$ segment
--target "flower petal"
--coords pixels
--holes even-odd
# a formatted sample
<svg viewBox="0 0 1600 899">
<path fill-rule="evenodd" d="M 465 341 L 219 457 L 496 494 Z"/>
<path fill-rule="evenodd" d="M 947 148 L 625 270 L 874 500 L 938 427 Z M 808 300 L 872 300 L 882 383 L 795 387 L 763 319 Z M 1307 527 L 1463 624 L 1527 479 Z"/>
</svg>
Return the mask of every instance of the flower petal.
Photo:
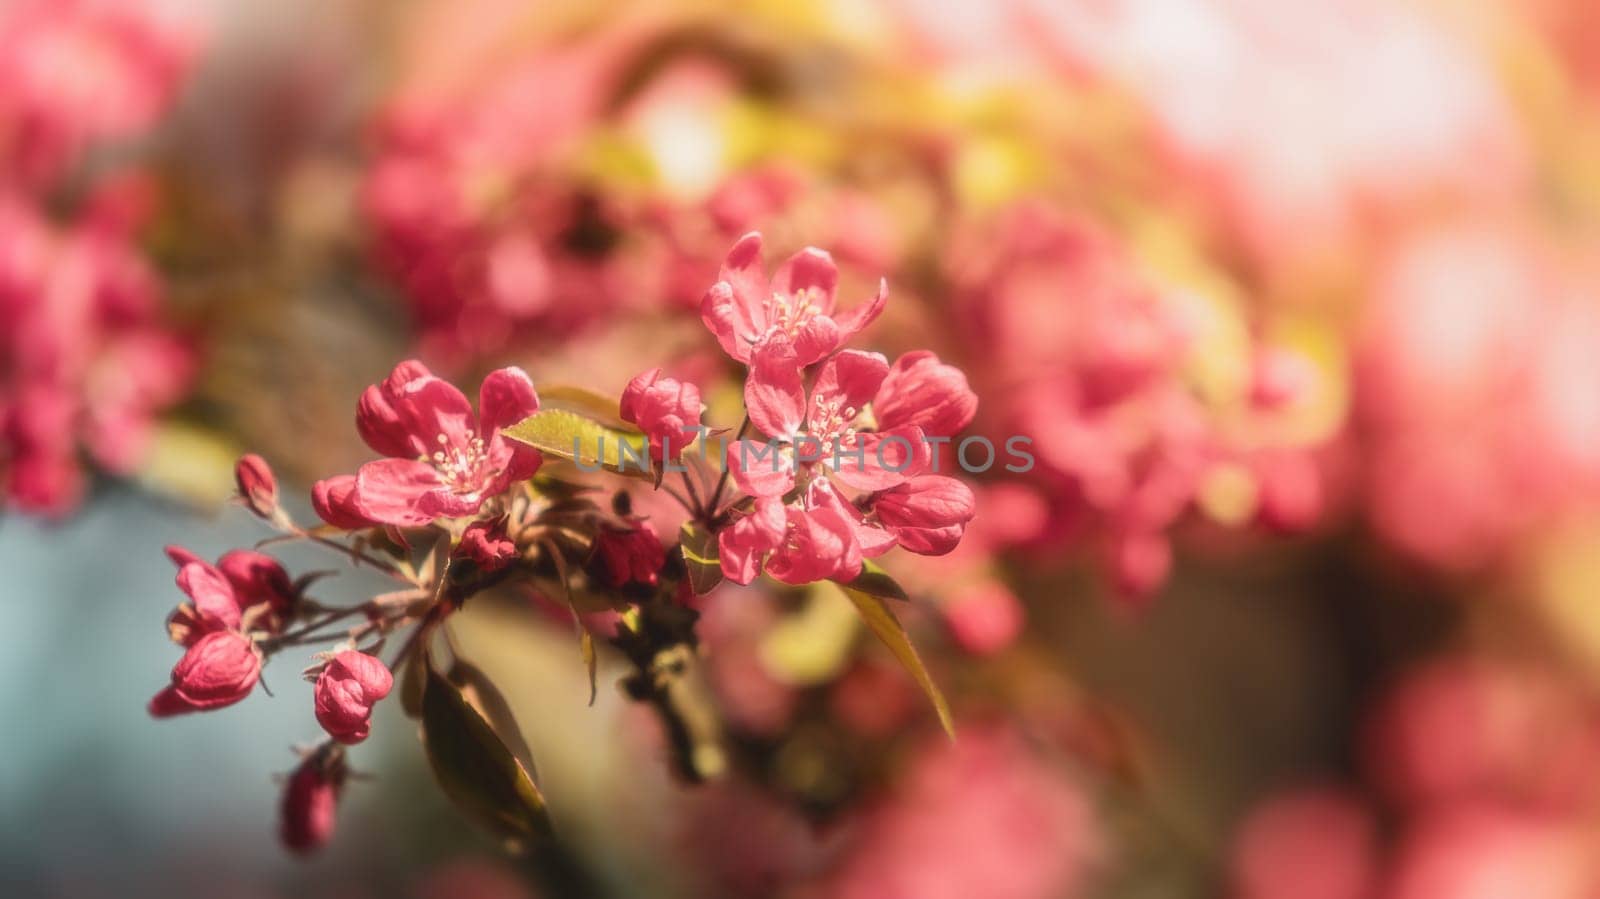
<svg viewBox="0 0 1600 899">
<path fill-rule="evenodd" d="M 840 329 L 833 319 L 825 315 L 819 315 L 806 323 L 792 336 L 798 363 L 802 366 L 808 366 L 826 357 L 840 346 L 842 342 Z"/>
<path fill-rule="evenodd" d="M 771 298 L 770 288 L 762 266 L 762 235 L 758 232 L 749 232 L 741 237 L 730 250 L 719 272 L 719 281 L 728 284 L 738 322 L 746 329 L 746 333 L 759 333 L 765 330 L 768 322 L 766 308 Z"/>
<path fill-rule="evenodd" d="M 430 376 L 410 381 L 393 399 L 393 405 L 420 450 L 411 456 L 430 454 L 440 449 L 466 449 L 477 429 L 477 417 L 465 395 L 451 383 L 440 378 Z"/>
<path fill-rule="evenodd" d="M 519 422 L 538 411 L 539 400 L 533 383 L 525 371 L 517 367 L 507 367 L 492 372 L 485 377 L 480 387 L 478 418 L 485 439 L 493 436 L 499 429 Z"/>
<path fill-rule="evenodd" d="M 845 350 L 835 355 L 822 365 L 812 391 L 814 404 L 839 402 L 841 414 L 851 410 L 858 415 L 872 400 L 890 369 L 887 360 L 882 354 L 851 350 Z M 854 414 L 846 414 L 846 422 L 854 418 Z"/>
<path fill-rule="evenodd" d="M 426 451 L 425 447 L 417 443 L 410 425 L 394 406 L 395 399 L 410 382 L 432 375 L 420 361 L 408 360 L 398 364 L 383 382 L 367 387 L 358 402 L 356 420 L 357 428 L 364 441 L 375 451 L 385 456 L 398 457 L 414 456 Z"/>
<path fill-rule="evenodd" d="M 929 448 L 923 433 L 917 427 L 906 427 L 880 433 L 865 433 L 857 435 L 856 451 L 829 452 L 825 462 L 841 482 L 855 489 L 871 492 L 886 489 L 902 483 L 926 469 L 929 457 Z"/>
<path fill-rule="evenodd" d="M 798 433 L 805 419 L 805 400 L 801 371 L 792 346 L 783 337 L 775 337 L 756 348 L 744 389 L 746 408 L 752 422 L 766 435 L 777 438 L 791 438 Z"/>
<path fill-rule="evenodd" d="M 359 515 L 376 522 L 404 527 L 426 524 L 438 516 L 420 510 L 422 499 L 442 485 L 436 470 L 425 463 L 409 459 L 384 459 L 367 463 L 358 471 L 351 499 L 352 506 Z"/>
<path fill-rule="evenodd" d="M 796 466 L 792 454 L 784 452 L 782 447 L 754 440 L 741 440 L 728 443 L 726 464 L 736 486 L 747 495 L 766 498 L 780 497 L 794 487 L 796 482 Z"/>
<path fill-rule="evenodd" d="M 193 561 L 182 566 L 176 576 L 176 584 L 192 601 L 202 620 L 210 627 L 222 629 L 237 628 L 241 619 L 241 608 L 233 586 L 224 573 L 216 567 L 202 561 Z"/>
<path fill-rule="evenodd" d="M 773 293 L 785 297 L 806 294 L 805 298 L 823 315 L 831 315 L 834 308 L 838 277 L 838 269 L 828 251 L 813 247 L 806 247 L 793 255 L 780 266 L 774 275 L 771 288 Z"/>
</svg>

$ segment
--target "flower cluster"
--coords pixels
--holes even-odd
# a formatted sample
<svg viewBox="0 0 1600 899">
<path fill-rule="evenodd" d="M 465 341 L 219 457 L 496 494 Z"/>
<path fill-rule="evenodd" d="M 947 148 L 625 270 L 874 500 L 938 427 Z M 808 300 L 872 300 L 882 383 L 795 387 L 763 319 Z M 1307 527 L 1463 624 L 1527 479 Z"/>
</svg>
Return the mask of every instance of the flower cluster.
<svg viewBox="0 0 1600 899">
<path fill-rule="evenodd" d="M 180 399 L 192 377 L 191 350 L 160 323 L 160 282 L 132 241 L 150 193 L 137 174 L 120 173 L 81 184 L 77 171 L 89 150 L 104 142 L 128 139 L 150 127 L 169 104 L 193 53 L 193 37 L 160 21 L 150 10 L 78 0 L 41 2 L 10 3 L 0 19 L 0 231 L 0 361 L 0 502 L 22 511 L 60 517 L 76 507 L 84 490 L 83 454 L 111 473 L 127 473 L 139 462 L 148 443 L 153 415 Z M 82 194 L 64 223 L 55 219 L 63 205 L 54 195 L 70 187 Z"/>
<path fill-rule="evenodd" d="M 935 555 L 953 550 L 974 513 L 974 494 L 959 480 L 942 474 L 930 446 L 946 443 L 972 420 L 978 401 L 959 371 L 926 352 L 907 353 L 891 365 L 882 355 L 839 348 L 879 315 L 888 297 L 885 283 L 868 303 L 840 314 L 834 310 L 838 274 L 829 255 L 808 247 L 784 262 L 769 281 L 761 270 L 759 234 L 749 234 L 735 245 L 703 303 L 702 316 L 728 355 L 749 365 L 744 391 L 748 419 L 769 441 L 737 440 L 727 445 L 727 470 L 748 498 L 740 517 L 718 535 L 723 571 L 730 579 L 747 584 L 763 570 L 782 582 L 801 584 L 823 579 L 850 580 L 859 573 L 863 559 L 882 554 L 898 544 L 916 553 Z M 808 392 L 805 382 L 807 368 L 816 369 Z M 854 501 L 844 491 L 859 491 Z"/>
<path fill-rule="evenodd" d="M 697 386 L 652 368 L 632 379 L 616 402 L 569 387 L 553 394 L 559 405 L 545 409 L 531 379 L 521 368 L 500 368 L 483 378 L 475 408 L 462 391 L 415 360 L 403 361 L 356 403 L 355 428 L 378 459 L 313 485 L 310 502 L 325 524 L 303 528 L 281 507 L 276 479 L 265 460 L 250 454 L 236 465 L 238 501 L 282 536 L 329 549 L 396 582 L 398 588 L 353 606 L 329 606 L 308 594 L 316 575 L 293 579 L 277 561 L 254 550 L 233 550 L 212 565 L 179 548 L 169 549 L 186 602 L 170 615 L 169 632 L 185 653 L 148 709 L 158 717 L 222 708 L 242 701 L 261 679 L 263 666 L 291 646 L 328 646 L 304 674 L 314 685 L 314 717 L 327 736 L 285 782 L 283 840 L 301 852 L 327 840 L 347 771 L 344 748 L 368 739 L 373 707 L 396 689 L 394 672 L 405 671 L 402 699 L 408 713 L 420 718 L 431 762 L 450 797 L 480 816 L 505 839 L 528 840 L 543 832 L 542 808 L 516 804 L 532 790 L 532 768 L 491 681 L 463 657 L 454 639 L 445 654 L 434 643 L 472 597 L 501 586 L 521 585 L 546 601 L 562 597 L 577 621 L 592 679 L 596 633 L 605 635 L 639 670 L 623 684 L 629 694 L 656 707 L 682 737 L 677 766 L 693 780 L 718 774 L 725 751 L 702 709 L 684 709 L 699 599 L 723 578 L 748 586 L 763 572 L 788 585 L 832 580 L 859 592 L 866 603 L 904 594 L 882 570 L 869 574 L 866 561 L 898 545 L 925 556 L 948 553 L 959 544 L 976 505 L 971 489 L 940 470 L 935 451 L 971 421 L 978 402 L 961 372 L 926 352 L 907 353 L 891 364 L 881 355 L 842 347 L 882 311 L 886 286 L 867 307 L 840 314 L 833 309 L 837 273 L 828 253 L 810 247 L 793 256 L 769 283 L 761 271 L 759 234 L 739 240 L 704 302 L 705 323 L 731 356 L 747 364 L 745 421 L 733 441 L 712 436 Z M 677 543 L 662 540 L 667 518 L 635 511 L 629 491 L 615 491 L 608 510 L 589 498 L 594 487 L 567 478 L 604 470 L 640 476 L 682 506 Z M 485 797 L 460 775 L 461 766 L 492 766 L 529 781 Z M 578 595 L 588 608 L 614 612 L 601 629 L 592 614 L 579 615 Z M 392 635 L 407 633 L 387 663 L 379 657 Z M 752 426 L 770 439 L 761 445 L 748 435 Z M 760 452 L 767 469 L 745 456 Z"/>
</svg>

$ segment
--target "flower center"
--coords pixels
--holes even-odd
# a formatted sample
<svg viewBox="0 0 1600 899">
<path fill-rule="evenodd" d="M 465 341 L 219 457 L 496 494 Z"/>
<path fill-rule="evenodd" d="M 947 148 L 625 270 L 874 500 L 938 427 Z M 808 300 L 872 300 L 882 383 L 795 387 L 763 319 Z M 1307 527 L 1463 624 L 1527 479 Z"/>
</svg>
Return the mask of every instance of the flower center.
<svg viewBox="0 0 1600 899">
<path fill-rule="evenodd" d="M 855 407 L 845 405 L 843 397 L 826 398 L 818 396 L 813 399 L 813 410 L 809 418 L 809 432 L 823 443 L 825 451 L 836 446 L 848 448 L 855 446 L 857 433 L 853 425 L 860 413 Z"/>
<path fill-rule="evenodd" d="M 486 445 L 483 439 L 474 432 L 468 431 L 465 441 L 453 444 L 445 434 L 439 434 L 436 439 L 440 446 L 427 460 L 439 473 L 443 481 L 456 493 L 471 493 L 477 491 L 481 485 L 483 464 L 487 456 Z"/>
<path fill-rule="evenodd" d="M 789 295 L 774 292 L 771 307 L 771 322 L 769 332 L 781 332 L 791 337 L 804 327 L 821 312 L 821 291 L 815 287 L 808 287 Z"/>
</svg>

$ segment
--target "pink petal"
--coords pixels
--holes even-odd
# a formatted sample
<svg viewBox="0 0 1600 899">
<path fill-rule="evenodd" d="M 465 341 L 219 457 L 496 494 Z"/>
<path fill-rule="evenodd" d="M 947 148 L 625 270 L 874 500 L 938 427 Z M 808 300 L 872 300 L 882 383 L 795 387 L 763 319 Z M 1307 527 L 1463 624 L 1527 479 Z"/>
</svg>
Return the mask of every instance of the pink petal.
<svg viewBox="0 0 1600 899">
<path fill-rule="evenodd" d="M 860 457 L 854 452 L 838 452 L 836 459 L 831 451 L 826 462 L 840 482 L 855 489 L 870 492 L 893 487 L 922 472 L 928 466 L 929 448 L 921 429 L 908 427 L 880 433 L 864 433 L 857 436 Z"/>
<path fill-rule="evenodd" d="M 772 292 L 779 295 L 790 296 L 806 291 L 815 291 L 810 298 L 822 315 L 829 315 L 833 312 L 838 278 L 838 270 L 831 256 L 827 251 L 812 247 L 807 247 L 793 255 L 778 268 L 772 282 Z"/>
<path fill-rule="evenodd" d="M 351 501 L 357 513 L 372 521 L 406 527 L 429 523 L 436 517 L 418 508 L 424 497 L 442 486 L 437 471 L 426 463 L 409 459 L 384 459 L 364 464 L 357 474 Z"/>
<path fill-rule="evenodd" d="M 819 315 L 808 322 L 792 337 L 798 362 L 801 366 L 808 366 L 824 358 L 837 349 L 842 342 L 840 329 L 833 319 L 825 315 Z"/>
<path fill-rule="evenodd" d="M 204 620 L 210 625 L 223 628 L 237 628 L 241 619 L 240 607 L 234 589 L 225 575 L 215 567 L 200 560 L 183 565 L 176 577 L 177 585 L 194 603 L 196 609 Z"/>
<path fill-rule="evenodd" d="M 732 358 L 747 363 L 750 358 L 751 341 L 759 332 L 746 316 L 741 313 L 731 287 L 727 282 L 717 282 L 702 298 L 701 313 L 702 320 L 715 337 L 722 348 Z"/>
<path fill-rule="evenodd" d="M 971 489 L 964 483 L 954 478 L 935 475 L 917 477 L 876 497 L 873 508 L 878 520 L 899 537 L 900 544 L 910 551 L 925 555 L 941 555 L 954 549 L 961 539 L 966 525 L 975 516 L 976 500 Z"/>
<path fill-rule="evenodd" d="M 751 512 L 723 530 L 718 534 L 720 562 L 724 575 L 738 584 L 748 584 L 761 574 L 761 558 L 782 540 L 786 526 L 785 510 L 782 502 L 774 499 L 762 499 L 757 501 Z"/>
<path fill-rule="evenodd" d="M 837 578 L 848 580 L 860 573 L 862 557 L 849 522 L 835 510 L 826 508 L 808 509 L 790 507 L 787 512 L 787 533 L 785 541 L 776 549 L 768 560 L 766 570 L 771 577 L 782 582 L 796 585 Z"/>
<path fill-rule="evenodd" d="M 872 400 L 890 369 L 886 357 L 880 354 L 847 349 L 835 355 L 822 365 L 813 388 L 813 403 L 841 401 L 841 411 L 853 409 L 858 415 Z"/>
<path fill-rule="evenodd" d="M 782 452 L 780 447 L 753 440 L 741 440 L 728 443 L 727 451 L 727 465 L 735 484 L 742 492 L 755 497 L 779 497 L 795 487 L 796 471 L 793 459 Z"/>
<path fill-rule="evenodd" d="M 789 438 L 797 434 L 805 418 L 805 399 L 800 368 L 791 345 L 783 338 L 777 337 L 759 346 L 754 355 L 744 391 L 746 408 L 751 420 L 762 432 L 771 437 Z"/>
<path fill-rule="evenodd" d="M 766 308 L 772 295 L 762 267 L 762 238 L 760 232 L 750 232 L 741 237 L 730 250 L 719 273 L 719 281 L 728 283 L 736 319 L 747 334 L 764 332 L 768 322 Z"/>
<path fill-rule="evenodd" d="M 454 385 L 438 377 L 424 377 L 409 382 L 393 399 L 393 405 L 420 450 L 411 456 L 430 454 L 441 449 L 465 449 L 477 428 L 477 419 L 466 396 Z"/>
<path fill-rule="evenodd" d="M 860 511 L 842 496 L 825 480 L 820 479 L 812 482 L 807 492 L 806 504 L 814 508 L 831 508 L 850 524 L 854 537 L 862 555 L 868 557 L 877 557 L 895 546 L 897 542 L 896 536 L 883 528 L 868 523 Z"/>
<path fill-rule="evenodd" d="M 519 422 L 538 411 L 539 401 L 533 382 L 521 368 L 507 367 L 492 372 L 481 382 L 479 398 L 479 422 L 485 438 L 492 437 L 499 429 Z"/>
<path fill-rule="evenodd" d="M 424 451 L 424 447 L 417 442 L 409 424 L 394 406 L 394 400 L 408 383 L 432 375 L 420 361 L 410 360 L 399 363 L 382 383 L 368 387 L 359 400 L 356 418 L 357 428 L 363 439 L 373 450 L 385 456 L 398 457 L 414 456 Z"/>
<path fill-rule="evenodd" d="M 335 527 L 350 530 L 365 528 L 375 523 L 361 515 L 354 506 L 354 492 L 357 478 L 353 475 L 339 475 L 314 483 L 312 491 L 312 502 L 314 510 L 323 521 Z"/>
</svg>

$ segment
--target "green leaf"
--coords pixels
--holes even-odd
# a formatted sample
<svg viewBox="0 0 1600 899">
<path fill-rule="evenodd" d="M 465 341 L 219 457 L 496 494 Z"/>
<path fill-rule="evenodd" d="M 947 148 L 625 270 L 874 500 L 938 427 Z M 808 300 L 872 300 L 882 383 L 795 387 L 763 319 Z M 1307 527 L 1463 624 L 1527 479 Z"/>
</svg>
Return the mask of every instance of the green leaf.
<svg viewBox="0 0 1600 899">
<path fill-rule="evenodd" d="M 880 598 L 904 601 L 909 601 L 909 596 L 897 581 L 882 568 L 870 559 L 864 560 L 861 572 L 845 586 Z"/>
<path fill-rule="evenodd" d="M 841 589 L 856 607 L 866 625 L 890 651 L 913 678 L 930 700 L 945 731 L 952 740 L 955 736 L 953 720 L 946 700 L 924 665 L 900 622 L 881 598 L 850 586 L 841 585 Z"/>
<path fill-rule="evenodd" d="M 564 409 L 543 409 L 531 416 L 502 430 L 507 437 L 534 447 L 547 455 L 573 462 L 582 469 L 592 471 L 601 468 L 620 474 L 652 481 L 647 441 L 641 433 L 609 426 L 592 418 Z"/>
<path fill-rule="evenodd" d="M 414 719 L 422 715 L 422 702 L 426 681 L 425 663 L 420 659 L 424 653 L 420 651 L 412 654 L 403 671 L 400 688 L 400 701 L 402 709 L 407 716 Z"/>
<path fill-rule="evenodd" d="M 422 734 L 430 765 L 442 789 L 462 811 L 513 849 L 526 849 L 536 842 L 554 837 L 543 797 L 534 781 L 531 762 L 523 762 L 458 685 L 441 675 L 424 655 L 426 680 L 422 700 Z M 473 690 L 481 702 L 485 698 L 475 684 Z"/>
<path fill-rule="evenodd" d="M 684 524 L 680 532 L 680 547 L 686 566 L 690 583 L 696 595 L 706 595 L 718 586 L 723 578 L 716 535 L 697 522 L 689 521 Z"/>
<path fill-rule="evenodd" d="M 484 672 L 471 663 L 458 659 L 453 662 L 446 679 L 460 688 L 466 701 L 483 716 L 508 749 L 529 774 L 530 779 L 537 782 L 537 772 L 530 749 L 523 736 L 508 702 Z"/>
<path fill-rule="evenodd" d="M 564 409 L 595 419 L 610 427 L 626 430 L 631 428 L 621 417 L 618 399 L 576 385 L 560 384 L 545 384 L 536 387 L 542 409 Z"/>
</svg>

